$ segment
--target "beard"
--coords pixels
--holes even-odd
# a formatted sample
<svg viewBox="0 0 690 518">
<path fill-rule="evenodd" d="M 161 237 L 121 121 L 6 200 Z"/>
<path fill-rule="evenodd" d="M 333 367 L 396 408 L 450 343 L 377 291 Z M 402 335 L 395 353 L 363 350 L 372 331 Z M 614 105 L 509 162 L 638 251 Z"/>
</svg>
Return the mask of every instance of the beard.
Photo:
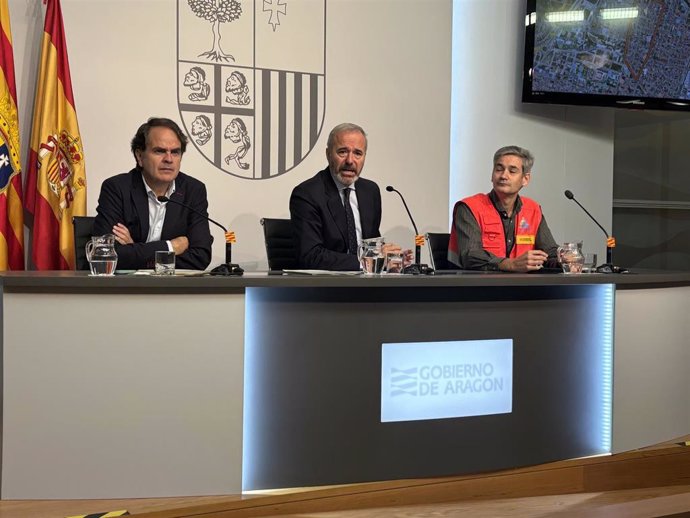
<svg viewBox="0 0 690 518">
<path fill-rule="evenodd" d="M 336 171 L 335 175 L 338 181 L 345 186 L 349 186 L 355 183 L 355 181 L 359 178 L 359 174 L 356 173 L 355 169 L 342 168 Z M 344 175 L 344 172 L 351 172 L 356 174 L 354 177 Z"/>
</svg>

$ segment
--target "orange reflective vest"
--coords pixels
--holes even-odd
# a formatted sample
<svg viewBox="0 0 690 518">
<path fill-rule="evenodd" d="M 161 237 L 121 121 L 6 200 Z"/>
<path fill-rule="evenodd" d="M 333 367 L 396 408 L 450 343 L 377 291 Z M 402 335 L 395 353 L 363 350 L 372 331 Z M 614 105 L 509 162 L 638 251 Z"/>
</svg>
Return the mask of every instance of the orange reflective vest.
<svg viewBox="0 0 690 518">
<path fill-rule="evenodd" d="M 517 216 L 515 243 L 509 256 L 506 253 L 505 238 L 501 216 L 494 206 L 487 194 L 478 194 L 462 200 L 470 209 L 478 223 L 481 231 L 482 245 L 485 250 L 499 257 L 507 257 L 514 258 L 526 252 L 535 248 L 536 234 L 542 218 L 541 208 L 535 201 L 521 196 L 522 206 Z M 457 253 L 457 245 L 454 232 L 452 232 L 450 249 L 452 254 L 454 244 Z"/>
</svg>

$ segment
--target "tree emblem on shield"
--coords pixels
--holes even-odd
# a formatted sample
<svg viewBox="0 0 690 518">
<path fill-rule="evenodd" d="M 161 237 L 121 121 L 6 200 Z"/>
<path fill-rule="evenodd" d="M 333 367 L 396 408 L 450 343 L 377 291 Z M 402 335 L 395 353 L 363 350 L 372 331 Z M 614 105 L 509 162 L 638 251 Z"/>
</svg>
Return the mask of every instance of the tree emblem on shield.
<svg viewBox="0 0 690 518">
<path fill-rule="evenodd" d="M 225 173 L 242 178 L 260 180 L 282 175 L 297 166 L 312 150 L 322 129 L 325 111 L 325 82 L 326 0 L 177 0 L 178 38 L 178 104 L 183 124 L 190 140 L 208 161 Z"/>
</svg>

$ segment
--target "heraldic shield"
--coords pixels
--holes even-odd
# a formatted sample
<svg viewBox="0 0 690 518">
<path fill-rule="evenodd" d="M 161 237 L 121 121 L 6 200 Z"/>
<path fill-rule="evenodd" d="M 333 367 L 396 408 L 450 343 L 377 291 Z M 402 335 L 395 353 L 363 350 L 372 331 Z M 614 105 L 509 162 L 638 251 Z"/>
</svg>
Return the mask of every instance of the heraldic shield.
<svg viewBox="0 0 690 518">
<path fill-rule="evenodd" d="M 322 129 L 325 110 L 325 42 L 326 0 L 177 0 L 178 24 L 178 103 L 182 121 L 190 140 L 215 167 L 228 174 L 247 179 L 267 179 L 284 174 L 300 163 L 313 148 Z"/>
</svg>

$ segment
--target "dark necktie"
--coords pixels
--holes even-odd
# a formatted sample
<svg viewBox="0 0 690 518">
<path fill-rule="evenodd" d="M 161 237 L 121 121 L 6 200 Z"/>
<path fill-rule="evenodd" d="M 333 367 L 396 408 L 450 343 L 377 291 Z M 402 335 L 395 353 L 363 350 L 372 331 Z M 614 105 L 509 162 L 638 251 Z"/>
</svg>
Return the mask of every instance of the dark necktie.
<svg viewBox="0 0 690 518">
<path fill-rule="evenodd" d="M 344 205 L 346 217 L 348 248 L 348 253 L 357 255 L 357 238 L 353 211 L 349 201 L 349 197 L 351 190 L 349 187 L 344 190 Z"/>
</svg>

